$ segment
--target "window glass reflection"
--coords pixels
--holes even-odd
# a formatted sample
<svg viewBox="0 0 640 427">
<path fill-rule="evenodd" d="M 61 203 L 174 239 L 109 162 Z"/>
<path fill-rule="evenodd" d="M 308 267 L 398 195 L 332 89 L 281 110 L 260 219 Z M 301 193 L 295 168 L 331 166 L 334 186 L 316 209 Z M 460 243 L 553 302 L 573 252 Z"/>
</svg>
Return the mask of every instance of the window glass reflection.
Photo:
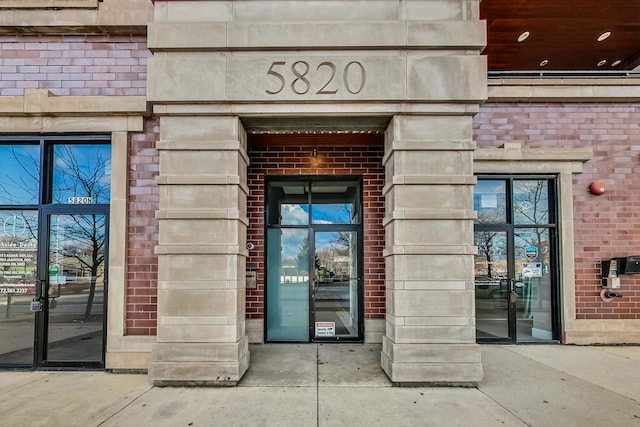
<svg viewBox="0 0 640 427">
<path fill-rule="evenodd" d="M 474 210 L 477 211 L 478 217 L 476 220 L 477 223 L 507 223 L 506 198 L 506 182 L 503 180 L 479 180 L 474 189 Z"/>
<path fill-rule="evenodd" d="M 0 145 L 0 205 L 16 205 L 37 204 L 39 199 L 40 179 L 40 148 L 36 145 Z"/>
<path fill-rule="evenodd" d="M 546 180 L 516 180 L 513 185 L 513 200 L 514 224 L 545 224 L 549 223 L 548 185 Z"/>
<path fill-rule="evenodd" d="M 107 204 L 110 200 L 111 166 L 111 150 L 109 145 L 102 144 L 80 145 L 59 144 L 54 146 L 53 163 L 53 177 L 52 202 L 58 204 Z"/>
<path fill-rule="evenodd" d="M 313 224 L 349 224 L 353 223 L 352 219 L 354 215 L 354 205 L 351 203 L 335 203 L 317 204 L 313 203 L 312 220 Z"/>
<path fill-rule="evenodd" d="M 308 213 L 309 209 L 308 204 L 297 203 L 284 203 L 280 205 L 280 225 L 307 225 L 309 222 Z"/>
</svg>

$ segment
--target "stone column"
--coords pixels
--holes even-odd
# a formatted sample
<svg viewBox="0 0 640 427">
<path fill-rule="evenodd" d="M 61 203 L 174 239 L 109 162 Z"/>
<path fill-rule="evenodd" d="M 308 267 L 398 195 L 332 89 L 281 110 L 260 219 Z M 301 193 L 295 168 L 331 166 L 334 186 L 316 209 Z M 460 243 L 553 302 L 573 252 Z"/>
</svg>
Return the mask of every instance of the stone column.
<svg viewBox="0 0 640 427">
<path fill-rule="evenodd" d="M 383 338 L 382 367 L 394 383 L 460 385 L 476 385 L 482 378 L 480 349 L 475 340 L 474 274 L 473 212 L 473 165 L 472 116 L 404 116 L 400 115 L 393 118 L 386 132 L 384 164 L 386 175 L 385 195 L 386 203 L 385 225 L 386 289 L 386 333 Z"/>
<path fill-rule="evenodd" d="M 160 171 L 157 181 L 160 186 L 159 221 L 159 243 L 156 249 L 159 259 L 158 286 L 158 322 L 157 341 L 153 348 L 149 374 L 154 385 L 236 385 L 249 365 L 248 341 L 245 331 L 245 314 L 246 210 L 247 189 L 246 174 L 248 159 L 246 152 L 246 135 L 237 117 L 165 116 L 160 119 L 160 140 L 157 145 L 160 155 Z"/>
</svg>

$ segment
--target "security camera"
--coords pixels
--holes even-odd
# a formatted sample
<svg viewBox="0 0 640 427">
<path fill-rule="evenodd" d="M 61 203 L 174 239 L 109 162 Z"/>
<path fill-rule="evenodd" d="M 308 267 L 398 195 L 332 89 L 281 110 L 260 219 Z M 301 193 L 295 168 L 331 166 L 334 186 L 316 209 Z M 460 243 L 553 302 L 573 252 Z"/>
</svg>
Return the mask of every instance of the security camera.
<svg viewBox="0 0 640 427">
<path fill-rule="evenodd" d="M 255 247 L 255 245 L 251 242 L 247 242 L 246 246 L 248 250 L 253 250 Z"/>
</svg>

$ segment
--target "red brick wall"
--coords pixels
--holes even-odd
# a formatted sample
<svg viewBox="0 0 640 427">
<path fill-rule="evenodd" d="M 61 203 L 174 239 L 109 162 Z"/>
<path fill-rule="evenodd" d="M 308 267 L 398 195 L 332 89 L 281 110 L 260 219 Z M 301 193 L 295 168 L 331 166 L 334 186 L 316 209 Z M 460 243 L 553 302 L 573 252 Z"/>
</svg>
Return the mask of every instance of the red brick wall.
<svg viewBox="0 0 640 427">
<path fill-rule="evenodd" d="M 84 96 L 89 95 L 146 95 L 146 72 L 147 58 L 152 55 L 146 48 L 146 36 L 42 36 L 16 35 L 14 36 L 0 36 L 0 96 L 22 96 L 25 89 L 47 89 L 56 95 Z"/>
<path fill-rule="evenodd" d="M 159 122 L 156 118 L 146 119 L 144 132 L 131 134 L 129 144 L 129 172 L 128 219 L 127 269 L 128 273 L 126 313 L 126 326 L 128 335 L 155 335 L 157 314 L 157 282 L 158 260 L 153 251 L 158 242 L 158 223 L 155 216 L 159 201 L 159 190 L 155 180 L 159 170 L 159 157 L 155 142 L 159 139 Z"/>
<path fill-rule="evenodd" d="M 640 275 L 622 275 L 621 280 L 623 298 L 605 304 L 600 297 L 600 260 L 615 257 L 633 255 L 640 255 L 640 105 L 611 104 L 485 104 L 474 119 L 475 137 L 479 147 L 495 147 L 507 142 L 522 142 L 524 147 L 531 148 L 554 147 L 592 147 L 593 159 L 584 164 L 582 174 L 574 175 L 573 185 L 574 199 L 574 224 L 576 283 L 576 306 L 578 319 L 640 319 Z M 593 196 L 586 190 L 593 180 L 604 180 L 608 190 L 601 196 Z"/>
<path fill-rule="evenodd" d="M 248 172 L 248 181 L 250 192 L 248 199 L 248 214 L 249 218 L 248 239 L 255 244 L 255 249 L 251 250 L 247 263 L 256 263 L 258 290 L 247 290 L 247 318 L 264 318 L 264 202 L 265 176 L 292 175 L 357 175 L 363 177 L 364 278 L 365 305 L 364 312 L 366 319 L 384 318 L 385 308 L 384 261 L 382 254 L 384 246 L 384 231 L 382 225 L 384 213 L 384 198 L 381 193 L 384 182 L 384 170 L 382 166 L 383 146 L 382 135 L 333 135 L 326 137 L 310 136 L 285 136 L 275 137 L 253 136 L 250 140 L 249 155 L 251 162 Z M 317 157 L 310 156 L 314 147 L 317 148 Z"/>
</svg>

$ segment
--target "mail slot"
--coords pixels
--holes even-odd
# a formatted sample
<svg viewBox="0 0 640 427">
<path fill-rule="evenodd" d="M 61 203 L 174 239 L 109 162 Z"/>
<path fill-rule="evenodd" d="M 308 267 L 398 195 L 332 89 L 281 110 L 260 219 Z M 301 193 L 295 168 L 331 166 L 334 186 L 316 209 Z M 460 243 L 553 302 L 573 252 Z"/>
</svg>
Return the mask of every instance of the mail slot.
<svg viewBox="0 0 640 427">
<path fill-rule="evenodd" d="M 616 258 L 618 262 L 618 274 L 640 274 L 640 256 L 630 256 L 628 257 Z"/>
</svg>

